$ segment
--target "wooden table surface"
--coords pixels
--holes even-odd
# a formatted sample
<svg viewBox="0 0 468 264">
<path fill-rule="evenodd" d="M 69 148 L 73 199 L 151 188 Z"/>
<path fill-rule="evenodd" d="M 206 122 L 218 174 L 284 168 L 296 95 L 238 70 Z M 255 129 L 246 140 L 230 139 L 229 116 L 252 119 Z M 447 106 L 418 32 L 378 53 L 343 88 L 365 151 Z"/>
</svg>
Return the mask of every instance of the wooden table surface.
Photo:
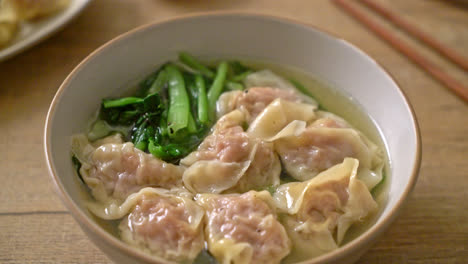
<svg viewBox="0 0 468 264">
<path fill-rule="evenodd" d="M 439 83 L 366 29 L 328 0 L 293 0 L 283 1 L 261 0 L 93 0 L 80 16 L 69 24 L 65 29 L 33 48 L 0 64 L 0 263 L 111 263 L 108 259 L 88 240 L 56 195 L 47 171 L 43 150 L 43 127 L 49 105 L 58 87 L 70 71 L 91 52 L 112 38 L 140 25 L 184 14 L 216 10 L 248 11 L 291 18 L 311 24 L 341 37 L 358 46 L 384 66 L 396 79 L 414 107 L 421 129 L 423 148 L 423 155 L 419 179 L 412 196 L 397 220 L 365 256 L 358 263 L 468 263 L 468 105 L 448 91 Z M 468 57 L 468 6 L 457 0 L 378 0 L 396 11 L 442 42 Z M 386 22 L 386 27 L 397 34 L 464 83 L 468 84 L 468 75 L 433 53 Z"/>
</svg>

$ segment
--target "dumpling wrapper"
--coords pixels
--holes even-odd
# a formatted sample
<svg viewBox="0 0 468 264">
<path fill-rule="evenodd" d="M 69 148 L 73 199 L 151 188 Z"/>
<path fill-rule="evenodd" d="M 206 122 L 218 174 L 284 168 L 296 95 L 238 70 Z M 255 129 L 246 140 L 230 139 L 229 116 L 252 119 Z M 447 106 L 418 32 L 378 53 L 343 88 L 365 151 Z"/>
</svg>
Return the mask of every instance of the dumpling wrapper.
<svg viewBox="0 0 468 264">
<path fill-rule="evenodd" d="M 236 106 L 238 98 L 242 95 L 243 91 L 239 91 L 238 90 L 234 91 L 230 91 L 222 93 L 218 99 L 216 103 L 216 115 L 218 119 L 236 109 L 237 106 Z"/>
<path fill-rule="evenodd" d="M 233 187 L 244 174 L 250 165 L 255 153 L 255 143 L 251 141 L 243 131 L 241 125 L 244 120 L 244 115 L 239 111 L 234 111 L 222 117 L 214 126 L 212 134 L 208 135 L 196 150 L 180 161 L 181 165 L 186 167 L 183 177 L 183 182 L 185 187 L 194 193 L 219 193 Z"/>
<path fill-rule="evenodd" d="M 167 188 L 182 187 L 182 181 L 183 168 L 160 160 L 134 147 L 132 143 L 124 143 L 120 135 L 116 134 L 97 141 L 92 143 L 88 141 L 85 135 L 79 134 L 72 137 L 72 151 L 81 163 L 80 173 L 85 183 L 91 190 L 92 195 L 96 200 L 96 204 L 91 207 L 95 208 L 92 212 L 103 218 L 110 217 L 115 214 L 114 210 L 116 210 L 129 195 L 136 192 L 145 187 L 160 187 Z"/>
<path fill-rule="evenodd" d="M 315 111 L 316 107 L 309 104 L 293 102 L 278 98 L 268 105 L 255 119 L 250 125 L 248 129 L 248 132 L 251 136 L 269 141 L 273 141 L 278 138 L 282 137 L 282 135 L 278 135 L 280 131 L 284 130 L 281 134 L 298 135 L 304 131 L 307 124 L 316 119 Z"/>
<path fill-rule="evenodd" d="M 251 160 L 253 159 L 254 149 L 252 153 L 246 161 L 238 163 L 232 162 L 222 162 L 218 160 L 205 160 L 197 161 L 186 170 L 183 177 L 184 184 L 188 189 L 194 193 L 220 193 L 234 187 L 250 166 Z"/>
<path fill-rule="evenodd" d="M 292 91 L 296 92 L 301 99 L 301 101 L 309 104 L 315 107 L 318 107 L 318 103 L 312 98 L 308 96 L 301 93 L 291 82 L 276 74 L 272 70 L 265 69 L 250 74 L 245 77 L 244 83 L 247 88 L 256 87 L 269 87 Z"/>
<path fill-rule="evenodd" d="M 360 138 L 367 147 L 372 156 L 371 163 L 369 167 L 364 166 L 360 166 L 358 172 L 358 178 L 365 183 L 369 190 L 372 190 L 378 183 L 382 181 L 383 177 L 383 172 L 384 162 L 383 153 L 381 149 L 361 132 L 356 130 L 360 137 Z M 319 127 L 348 128 L 353 128 L 347 121 L 336 115 L 329 112 L 323 111 L 318 111 L 317 114 L 318 119 L 310 126 Z"/>
<path fill-rule="evenodd" d="M 284 137 L 275 141 L 275 148 L 281 158 L 287 172 L 294 178 L 301 181 L 307 180 L 312 178 L 322 171 L 342 162 L 345 157 L 353 157 L 359 159 L 363 166 L 369 168 L 371 164 L 372 154 L 355 130 L 351 129 L 319 128 L 308 128 L 297 136 L 290 136 Z"/>
<path fill-rule="evenodd" d="M 279 185 L 279 176 L 281 169 L 279 159 L 273 150 L 273 144 L 251 138 L 243 129 L 242 125 L 245 120 L 244 115 L 241 111 L 235 110 L 219 119 L 214 128 L 212 133 L 201 143 L 197 150 L 193 152 L 181 160 L 180 164 L 186 167 L 183 177 L 183 182 L 185 187 L 194 193 L 244 192 L 249 190 L 272 185 L 276 186 Z"/>
<path fill-rule="evenodd" d="M 216 108 L 218 118 L 236 109 L 242 111 L 245 116 L 245 120 L 249 124 L 271 103 L 276 99 L 280 98 L 286 101 L 307 103 L 311 106 L 315 108 L 318 106 L 314 104 L 310 104 L 304 97 L 304 96 L 294 89 L 283 89 L 266 86 L 258 86 L 254 87 L 251 87 L 243 91 L 234 91 L 223 93 L 218 100 Z"/>
<path fill-rule="evenodd" d="M 310 179 L 314 177 L 319 173 L 335 165 L 340 163 L 347 157 L 357 158 L 360 162 L 360 178 L 365 182 L 369 189 L 372 189 L 376 184 L 382 180 L 382 169 L 384 164 L 381 150 L 361 133 L 353 128 L 344 120 L 330 113 L 318 111 L 316 116 L 319 117 L 304 129 L 302 125 L 298 128 L 291 129 L 290 126 L 299 121 L 294 121 L 269 140 L 274 140 L 275 149 L 279 155 L 286 170 L 293 178 L 302 181 Z"/>
<path fill-rule="evenodd" d="M 196 202 L 204 208 L 206 212 L 205 217 L 206 221 L 205 234 L 208 244 L 208 249 L 213 256 L 222 264 L 267 263 L 279 263 L 289 253 L 291 244 L 289 239 L 283 226 L 277 221 L 274 206 L 271 195 L 266 191 L 258 192 L 250 191 L 243 194 L 229 194 L 225 195 L 211 194 L 200 194 L 196 196 Z"/>
<path fill-rule="evenodd" d="M 298 261 L 320 255 L 335 249 L 342 241 L 349 227 L 354 223 L 359 222 L 377 209 L 377 205 L 365 184 L 356 177 L 359 164 L 358 159 L 346 158 L 343 162 L 319 174 L 314 178 L 304 182 L 295 182 L 281 185 L 273 195 L 274 200 L 279 212 L 284 213 L 283 222 L 293 243 L 293 250 L 287 261 Z"/>
<path fill-rule="evenodd" d="M 257 141 L 252 161 L 242 177 L 237 182 L 233 187 L 226 190 L 225 193 L 234 193 L 232 192 L 241 193 L 254 189 L 262 189 L 268 187 L 277 187 L 280 183 L 281 164 L 278 156 L 274 150 L 272 143 L 264 141 Z"/>
<path fill-rule="evenodd" d="M 203 222 L 204 210 L 191 199 L 190 194 L 182 191 L 178 193 L 174 191 L 169 191 L 164 189 L 152 188 L 144 188 L 137 193 L 130 195 L 122 206 L 122 214 L 127 215 L 121 222 L 119 226 L 120 234 L 122 240 L 132 246 L 152 255 L 160 256 L 168 260 L 181 262 L 186 261 L 192 261 L 204 247 Z"/>
</svg>

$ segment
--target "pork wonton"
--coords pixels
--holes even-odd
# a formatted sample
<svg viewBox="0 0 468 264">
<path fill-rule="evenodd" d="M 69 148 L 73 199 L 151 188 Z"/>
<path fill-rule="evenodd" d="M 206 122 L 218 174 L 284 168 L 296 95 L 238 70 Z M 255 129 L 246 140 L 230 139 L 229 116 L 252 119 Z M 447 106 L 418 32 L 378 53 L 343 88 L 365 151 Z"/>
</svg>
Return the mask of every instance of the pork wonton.
<svg viewBox="0 0 468 264">
<path fill-rule="evenodd" d="M 361 221 L 376 209 L 377 205 L 364 183 L 356 178 L 359 164 L 358 159 L 347 158 L 340 164 L 336 165 L 307 181 L 301 182 L 294 182 L 282 185 L 278 188 L 273 197 L 279 212 L 283 213 L 282 222 L 285 226 L 289 236 L 293 242 L 293 251 L 287 260 L 296 261 L 318 256 L 337 248 L 341 243 L 348 228 L 353 224 Z"/>
<path fill-rule="evenodd" d="M 233 91 L 222 94 L 219 99 L 217 105 L 218 116 L 221 116 L 235 109 L 242 111 L 245 114 L 247 123 L 251 123 L 271 102 L 278 98 L 289 101 L 296 102 L 301 102 L 304 100 L 296 90 L 289 90 L 267 87 L 251 87 L 244 91 Z"/>
<path fill-rule="evenodd" d="M 175 195 L 163 189 L 145 188 L 130 197 L 126 207 L 131 206 L 129 213 L 121 222 L 119 226 L 121 237 L 123 241 L 150 254 L 162 257 L 169 260 L 182 261 L 193 260 L 204 247 L 203 224 L 204 210 L 189 198 L 179 195 Z"/>
<path fill-rule="evenodd" d="M 229 194 L 225 195 L 209 194 L 198 194 L 195 201 L 202 206 L 206 212 L 205 216 L 206 220 L 205 235 L 208 242 L 208 249 L 213 256 L 222 264 L 265 263 L 278 263 L 290 252 L 290 241 L 283 226 L 277 220 L 271 196 L 268 192 L 264 191 L 260 192 L 251 191 L 243 194 Z"/>
<path fill-rule="evenodd" d="M 369 140 L 361 133 L 350 126 L 343 120 L 329 113 L 319 111 L 317 114 L 318 118 L 298 134 L 296 130 L 289 132 L 280 131 L 279 135 L 275 136 L 275 149 L 278 153 L 287 172 L 294 178 L 302 181 L 310 179 L 319 173 L 335 165 L 340 163 L 347 157 L 355 158 L 359 160 L 363 179 L 370 190 L 382 179 L 382 173 L 383 161 L 382 154 L 376 145 Z"/>
<path fill-rule="evenodd" d="M 131 194 L 137 192 L 142 188 L 147 186 L 170 188 L 182 186 L 182 177 L 183 169 L 173 164 L 167 163 L 155 158 L 150 154 L 145 153 L 135 148 L 132 143 L 124 143 L 120 135 L 116 134 L 97 141 L 93 143 L 89 142 L 84 135 L 78 135 L 73 137 L 72 142 L 72 151 L 82 164 L 80 172 L 84 181 L 90 189 L 95 199 L 106 206 L 114 206 L 119 204 Z"/>
<path fill-rule="evenodd" d="M 243 113 L 237 110 L 235 110 L 221 118 L 216 124 L 213 131 L 200 145 L 197 150 L 190 154 L 179 163 L 187 167 L 184 173 L 183 178 L 184 185 L 191 191 L 195 193 L 220 193 L 224 191 L 233 192 L 233 191 L 244 192 L 248 190 L 266 186 L 279 184 L 279 176 L 281 169 L 278 157 L 273 150 L 273 144 L 252 138 L 244 131 L 242 125 L 245 120 Z"/>
</svg>

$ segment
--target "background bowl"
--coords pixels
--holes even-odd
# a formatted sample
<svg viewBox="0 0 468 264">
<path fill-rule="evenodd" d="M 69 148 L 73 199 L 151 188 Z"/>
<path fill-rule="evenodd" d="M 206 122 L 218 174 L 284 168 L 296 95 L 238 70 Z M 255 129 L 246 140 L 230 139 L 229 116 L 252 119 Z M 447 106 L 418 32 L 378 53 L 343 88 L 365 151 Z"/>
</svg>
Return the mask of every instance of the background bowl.
<svg viewBox="0 0 468 264">
<path fill-rule="evenodd" d="M 394 219 L 416 182 L 421 156 L 419 130 L 412 110 L 407 100 L 393 79 L 373 60 L 361 51 L 344 41 L 330 36 L 316 29 L 291 21 L 272 17 L 249 14 L 220 13 L 205 15 L 184 17 L 142 27 L 125 34 L 111 41 L 93 53 L 77 66 L 60 87 L 50 107 L 45 128 L 45 151 L 50 173 L 61 198 L 90 239 L 112 260 L 119 263 L 155 263 L 164 261 L 153 258 L 129 247 L 98 225 L 87 210 L 84 203 L 87 195 L 74 173 L 70 157 L 70 136 L 84 130 L 88 121 L 98 108 L 101 98 L 119 94 L 137 80 L 142 79 L 164 62 L 176 58 L 179 51 L 186 51 L 205 58 L 245 58 L 293 67 L 328 83 L 352 97 L 377 124 L 384 139 L 390 161 L 390 181 L 387 201 L 376 223 L 357 238 L 337 250 L 309 261 L 307 263 L 353 263 L 363 254 Z"/>
</svg>

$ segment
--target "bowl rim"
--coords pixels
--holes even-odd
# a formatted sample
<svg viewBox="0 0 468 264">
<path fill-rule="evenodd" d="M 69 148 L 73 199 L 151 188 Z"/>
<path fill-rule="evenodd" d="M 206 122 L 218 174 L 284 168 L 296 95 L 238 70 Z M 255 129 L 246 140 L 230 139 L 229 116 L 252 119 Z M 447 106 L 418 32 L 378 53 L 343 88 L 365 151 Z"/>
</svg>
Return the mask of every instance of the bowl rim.
<svg viewBox="0 0 468 264">
<path fill-rule="evenodd" d="M 48 170 L 54 185 L 55 190 L 72 215 L 82 228 L 86 228 L 114 247 L 130 256 L 152 263 L 173 263 L 159 257 L 150 255 L 128 246 L 121 240 L 106 231 L 84 213 L 72 199 L 65 189 L 56 171 L 52 157 L 51 144 L 49 138 L 56 107 L 66 88 L 78 73 L 93 59 L 110 46 L 131 37 L 139 32 L 179 21 L 208 17 L 223 17 L 223 16 L 256 18 L 303 28 L 337 41 L 341 41 L 344 45 L 356 52 L 360 53 L 367 59 L 371 61 L 393 81 L 411 115 L 412 123 L 416 140 L 416 152 L 414 158 L 415 162 L 411 171 L 411 175 L 401 196 L 386 216 L 381 219 L 356 238 L 337 249 L 315 258 L 300 262 L 306 264 L 326 263 L 335 260 L 340 259 L 354 251 L 371 244 L 380 234 L 386 230 L 395 219 L 414 188 L 420 170 L 422 151 L 420 130 L 415 112 L 406 94 L 394 77 L 388 70 L 361 49 L 335 34 L 308 23 L 282 16 L 247 11 L 209 11 L 207 12 L 197 12 L 181 15 L 147 23 L 117 36 L 102 45 L 80 62 L 65 79 L 58 89 L 52 101 L 47 114 L 44 130 L 44 150 Z"/>
</svg>

